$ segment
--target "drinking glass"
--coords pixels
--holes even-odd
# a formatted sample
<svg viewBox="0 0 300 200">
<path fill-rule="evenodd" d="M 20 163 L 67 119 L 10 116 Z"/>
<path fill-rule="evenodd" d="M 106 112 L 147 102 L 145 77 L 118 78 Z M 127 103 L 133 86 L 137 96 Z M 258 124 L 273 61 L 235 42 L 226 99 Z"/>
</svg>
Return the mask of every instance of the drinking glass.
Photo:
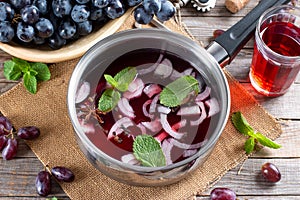
<svg viewBox="0 0 300 200">
<path fill-rule="evenodd" d="M 282 95 L 286 93 L 296 78 L 300 68 L 300 8 L 289 5 L 284 5 L 271 8 L 265 11 L 263 15 L 260 18 L 256 27 L 253 57 L 249 75 L 252 86 L 260 93 L 266 96 L 274 97 Z"/>
</svg>

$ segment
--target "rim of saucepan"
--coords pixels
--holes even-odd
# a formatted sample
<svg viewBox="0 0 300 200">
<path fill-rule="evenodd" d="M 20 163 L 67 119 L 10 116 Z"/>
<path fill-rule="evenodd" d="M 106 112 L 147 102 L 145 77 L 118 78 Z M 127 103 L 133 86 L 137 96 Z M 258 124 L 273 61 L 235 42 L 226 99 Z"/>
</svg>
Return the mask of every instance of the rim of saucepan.
<svg viewBox="0 0 300 200">
<path fill-rule="evenodd" d="M 228 120 L 230 109 L 230 92 L 228 83 L 225 75 L 218 63 L 205 49 L 195 42 L 188 38 L 178 33 L 170 32 L 170 31 L 153 28 L 148 28 L 146 29 L 139 29 L 127 30 L 116 33 L 109 36 L 100 41 L 87 51 L 77 64 L 71 76 L 69 83 L 67 96 L 68 112 L 75 132 L 85 147 L 88 147 L 94 151 L 97 155 L 101 156 L 108 161 L 128 170 L 144 173 L 176 168 L 186 164 L 196 159 L 213 148 L 225 127 Z M 224 94 L 226 102 L 224 104 L 225 110 L 220 118 L 221 119 L 218 125 L 218 129 L 213 130 L 212 135 L 208 143 L 201 148 L 197 153 L 190 157 L 179 162 L 167 166 L 159 167 L 152 167 L 138 166 L 125 163 L 111 157 L 103 152 L 90 141 L 80 127 L 76 114 L 75 103 L 75 93 L 83 73 L 87 65 L 85 62 L 93 57 L 92 53 L 103 46 L 107 47 L 107 43 L 112 43 L 120 41 L 123 41 L 126 35 L 126 40 L 142 37 L 161 39 L 162 37 L 167 41 L 179 43 L 187 45 L 187 50 L 197 52 L 202 55 L 204 51 L 205 58 L 201 58 L 201 60 L 208 60 L 213 66 L 218 74 L 219 77 L 222 81 L 222 86 L 225 89 Z"/>
<path fill-rule="evenodd" d="M 289 5 L 281 5 L 279 6 L 272 7 L 266 10 L 260 17 L 258 22 L 256 26 L 255 38 L 259 40 L 259 43 L 256 42 L 256 44 L 260 50 L 264 52 L 265 53 L 263 54 L 268 53 L 271 59 L 275 61 L 280 61 L 280 63 L 290 64 L 295 62 L 296 60 L 300 61 L 300 56 L 285 56 L 278 53 L 269 48 L 265 43 L 262 38 L 261 30 L 261 26 L 264 22 L 270 18 L 275 15 L 282 14 L 277 11 L 284 10 L 289 11 L 290 14 L 291 15 L 290 11 L 294 11 L 297 10 L 297 19 L 298 23 L 300 19 L 299 13 L 300 11 L 300 7 Z"/>
</svg>

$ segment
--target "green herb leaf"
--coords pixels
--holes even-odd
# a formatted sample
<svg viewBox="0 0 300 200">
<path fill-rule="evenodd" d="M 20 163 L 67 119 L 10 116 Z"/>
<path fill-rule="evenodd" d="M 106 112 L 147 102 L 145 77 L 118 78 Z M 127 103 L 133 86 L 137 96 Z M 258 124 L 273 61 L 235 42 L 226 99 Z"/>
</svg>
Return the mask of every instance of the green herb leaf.
<svg viewBox="0 0 300 200">
<path fill-rule="evenodd" d="M 181 105 L 182 102 L 193 90 L 197 95 L 200 91 L 198 82 L 194 77 L 187 75 L 179 78 L 169 84 L 164 88 L 160 94 L 160 103 L 168 107 L 175 107 Z"/>
<path fill-rule="evenodd" d="M 243 134 L 247 136 L 249 136 L 250 137 L 246 140 L 244 148 L 247 154 L 251 153 L 254 149 L 256 142 L 259 142 L 261 145 L 275 149 L 277 149 L 281 147 L 281 145 L 277 144 L 267 137 L 258 132 L 255 132 L 254 130 L 244 117 L 240 111 L 239 111 L 232 114 L 232 122 L 236 129 Z"/>
<path fill-rule="evenodd" d="M 119 84 L 118 83 L 111 75 L 105 74 L 104 73 L 104 77 L 109 84 L 113 87 L 115 87 Z"/>
<path fill-rule="evenodd" d="M 245 143 L 244 148 L 247 154 L 249 154 L 254 150 L 255 144 L 255 138 L 251 137 L 247 139 Z"/>
<path fill-rule="evenodd" d="M 25 60 L 18 58 L 14 57 L 13 59 L 12 57 L 12 60 L 22 71 L 24 73 L 28 72 L 30 69 L 30 63 Z"/>
<path fill-rule="evenodd" d="M 117 104 L 121 97 L 120 93 L 117 91 L 110 88 L 108 89 L 106 89 L 101 96 L 98 103 L 98 109 L 102 112 L 106 112 L 104 113 L 111 111 Z"/>
<path fill-rule="evenodd" d="M 128 90 L 128 88 L 129 84 L 133 81 L 137 74 L 136 68 L 134 67 L 128 67 L 118 72 L 114 77 L 114 79 L 117 83 L 116 87 L 119 91 L 124 92 Z"/>
<path fill-rule="evenodd" d="M 253 134 L 254 130 L 253 129 L 244 117 L 240 111 L 239 111 L 237 112 L 236 112 L 232 114 L 232 118 L 231 119 L 233 124 L 238 131 L 243 134 L 247 136 L 252 132 Z"/>
<path fill-rule="evenodd" d="M 51 78 L 51 74 L 49 69 L 47 65 L 43 63 L 38 62 L 36 63 L 32 63 L 31 65 L 31 69 L 35 71 L 36 72 L 38 73 L 36 75 L 37 81 L 46 81 L 50 79 Z"/>
<path fill-rule="evenodd" d="M 135 158 L 140 161 L 143 166 L 154 167 L 165 166 L 166 164 L 166 160 L 160 145 L 158 141 L 156 139 L 149 135 L 138 135 L 135 139 L 133 145 L 133 150 Z"/>
<path fill-rule="evenodd" d="M 4 64 L 4 77 L 5 75 L 6 79 L 11 80 L 19 80 L 22 75 L 22 71 L 20 67 L 14 62 L 11 60 L 7 61 L 5 61 Z"/>
<path fill-rule="evenodd" d="M 25 87 L 30 93 L 35 94 L 37 91 L 37 82 L 36 77 L 30 74 L 30 72 L 28 72 L 24 74 L 23 77 L 23 82 Z"/>
<path fill-rule="evenodd" d="M 281 145 L 274 142 L 265 136 L 258 132 L 255 134 L 255 138 L 259 141 L 258 142 L 264 146 L 271 147 L 269 148 L 277 149 L 281 147 Z"/>
</svg>

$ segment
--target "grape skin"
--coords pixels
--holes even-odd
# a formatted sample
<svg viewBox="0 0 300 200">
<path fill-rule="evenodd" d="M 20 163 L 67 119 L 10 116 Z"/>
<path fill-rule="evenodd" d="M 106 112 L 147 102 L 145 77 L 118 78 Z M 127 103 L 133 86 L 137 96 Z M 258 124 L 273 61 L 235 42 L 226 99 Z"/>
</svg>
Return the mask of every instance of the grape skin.
<svg viewBox="0 0 300 200">
<path fill-rule="evenodd" d="M 210 195 L 210 199 L 213 200 L 236 200 L 236 195 L 234 191 L 228 188 L 215 188 L 211 191 Z"/>
<path fill-rule="evenodd" d="M 11 132 L 13 128 L 12 129 L 12 125 L 8 118 L 4 116 L 0 116 L 0 135 L 7 135 Z"/>
<path fill-rule="evenodd" d="M 0 135 L 0 151 L 6 146 L 8 138 L 4 135 Z"/>
<path fill-rule="evenodd" d="M 75 177 L 74 173 L 69 169 L 65 167 L 59 166 L 55 166 L 57 167 L 53 167 L 51 170 L 52 175 L 58 180 L 61 181 L 66 182 L 70 182 L 74 181 Z"/>
<path fill-rule="evenodd" d="M 6 145 L 3 149 L 2 152 L 2 156 L 4 160 L 10 160 L 15 157 L 17 153 L 18 143 L 17 139 L 15 138 L 8 138 Z"/>
<path fill-rule="evenodd" d="M 25 126 L 27 127 L 23 127 L 18 130 L 17 134 L 19 138 L 27 140 L 35 139 L 35 138 L 39 137 L 40 133 L 40 129 L 38 127 L 34 126 Z"/>
<path fill-rule="evenodd" d="M 51 176 L 49 172 L 45 171 L 40 171 L 42 172 L 39 172 L 36 178 L 35 184 L 37 192 L 39 195 L 44 197 L 50 194 L 51 190 Z"/>
<path fill-rule="evenodd" d="M 261 168 L 261 172 L 263 176 L 267 181 L 275 183 L 281 180 L 281 174 L 279 170 L 274 164 L 270 163 L 267 163 L 263 164 Z"/>
</svg>

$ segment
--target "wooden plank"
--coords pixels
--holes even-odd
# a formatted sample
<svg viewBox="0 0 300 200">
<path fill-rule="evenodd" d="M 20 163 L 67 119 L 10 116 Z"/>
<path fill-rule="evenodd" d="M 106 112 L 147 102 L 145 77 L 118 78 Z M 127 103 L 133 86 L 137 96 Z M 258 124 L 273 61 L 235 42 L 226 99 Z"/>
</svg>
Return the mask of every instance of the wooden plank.
<svg viewBox="0 0 300 200">
<path fill-rule="evenodd" d="M 244 162 L 246 163 L 240 165 L 226 173 L 224 177 L 211 188 L 206 191 L 200 195 L 209 195 L 211 190 L 216 187 L 225 187 L 230 188 L 236 192 L 238 196 L 241 195 L 242 200 L 244 196 L 261 196 L 260 200 L 263 199 L 267 196 L 282 196 L 283 200 L 287 196 L 298 196 L 300 199 L 300 191 L 298 187 L 300 182 L 300 159 L 249 159 Z M 261 165 L 267 162 L 270 162 L 274 164 L 278 167 L 281 172 L 282 177 L 280 181 L 274 184 L 266 181 L 262 176 L 260 171 Z"/>
<path fill-rule="evenodd" d="M 39 171 L 43 170 L 43 166 L 40 161 L 36 158 L 19 158 L 7 161 L 0 159 L 0 167 L 1 165 L 0 172 L 1 176 L 0 177 L 0 198 L 5 197 L 10 197 L 14 196 L 21 197 L 40 197 L 36 192 L 35 185 L 35 180 L 36 176 Z M 52 189 L 51 196 L 62 197 L 65 199 L 67 197 L 57 182 L 54 179 L 52 182 Z"/>
</svg>

